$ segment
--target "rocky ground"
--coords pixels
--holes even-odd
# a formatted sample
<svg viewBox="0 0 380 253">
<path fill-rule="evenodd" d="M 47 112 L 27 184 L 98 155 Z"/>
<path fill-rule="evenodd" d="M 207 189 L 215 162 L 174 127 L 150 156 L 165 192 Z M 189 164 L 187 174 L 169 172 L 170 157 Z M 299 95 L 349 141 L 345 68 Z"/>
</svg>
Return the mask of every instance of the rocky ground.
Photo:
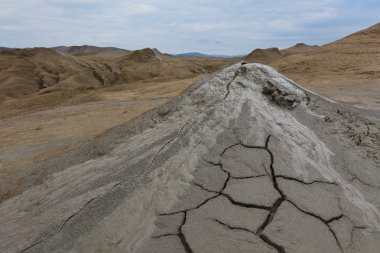
<svg viewBox="0 0 380 253">
<path fill-rule="evenodd" d="M 189 90 L 154 110 L 88 141 L 88 145 L 82 146 L 62 156 L 47 160 L 32 169 L 50 171 L 44 182 L 0 203 L 0 252 L 257 252 L 377 252 L 380 237 L 379 198 L 380 177 L 379 170 L 380 125 L 378 112 L 348 107 L 309 92 L 265 65 L 239 63 L 216 73 L 192 86 Z"/>
</svg>

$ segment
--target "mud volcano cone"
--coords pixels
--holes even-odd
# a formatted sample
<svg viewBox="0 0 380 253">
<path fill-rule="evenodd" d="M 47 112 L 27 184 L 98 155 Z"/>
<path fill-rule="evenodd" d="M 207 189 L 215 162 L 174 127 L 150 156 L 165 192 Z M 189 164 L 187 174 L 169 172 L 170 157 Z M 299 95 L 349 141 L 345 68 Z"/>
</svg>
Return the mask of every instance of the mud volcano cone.
<svg viewBox="0 0 380 253">
<path fill-rule="evenodd" d="M 0 204 L 0 252 L 136 252 L 140 253 L 263 252 L 376 252 L 380 248 L 379 195 L 380 178 L 379 165 L 379 121 L 366 111 L 347 107 L 311 93 L 265 65 L 239 63 L 218 72 L 193 86 L 179 97 L 125 125 L 119 126 L 94 140 L 92 146 L 75 154 L 84 157 L 80 162 L 66 167 L 42 184 Z M 72 154 L 64 159 L 74 159 Z"/>
</svg>

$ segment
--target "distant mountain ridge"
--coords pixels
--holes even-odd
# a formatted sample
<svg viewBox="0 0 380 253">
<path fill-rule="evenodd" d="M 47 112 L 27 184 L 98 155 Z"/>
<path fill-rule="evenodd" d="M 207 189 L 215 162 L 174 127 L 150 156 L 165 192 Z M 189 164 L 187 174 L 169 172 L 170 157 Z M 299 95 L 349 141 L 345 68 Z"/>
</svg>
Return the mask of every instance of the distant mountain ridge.
<svg viewBox="0 0 380 253">
<path fill-rule="evenodd" d="M 194 58 L 198 57 L 203 58 L 230 58 L 241 57 L 245 55 L 226 55 L 214 54 L 208 55 L 210 54 L 205 54 L 197 52 L 187 52 L 189 53 L 173 54 L 173 56 L 188 58 Z"/>
<path fill-rule="evenodd" d="M 4 47 L 0 47 L 0 51 L 4 51 L 12 49 L 10 48 Z"/>
</svg>

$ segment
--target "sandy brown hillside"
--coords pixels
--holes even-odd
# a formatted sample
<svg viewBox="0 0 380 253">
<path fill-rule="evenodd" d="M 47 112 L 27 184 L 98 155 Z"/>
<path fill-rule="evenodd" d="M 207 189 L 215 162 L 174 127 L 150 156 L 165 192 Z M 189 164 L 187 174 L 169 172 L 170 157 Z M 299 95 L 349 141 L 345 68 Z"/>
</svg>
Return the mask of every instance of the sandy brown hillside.
<svg viewBox="0 0 380 253">
<path fill-rule="evenodd" d="M 0 118 L 7 117 L 23 112 L 28 112 L 57 106 L 72 105 L 102 100 L 102 88 L 114 87 L 118 90 L 128 89 L 137 85 L 142 90 L 156 82 L 164 84 L 168 82 L 172 86 L 171 90 L 182 90 L 187 87 L 176 86 L 176 81 L 180 82 L 193 79 L 200 75 L 210 73 L 222 67 L 237 61 L 239 59 L 223 59 L 193 58 L 189 59 L 176 57 L 161 53 L 155 49 L 145 49 L 133 51 L 129 54 L 116 57 L 103 57 L 91 55 L 76 56 L 61 54 L 51 49 L 41 48 L 32 49 L 14 49 L 0 52 Z"/>
<path fill-rule="evenodd" d="M 174 80 L 188 78 L 192 78 L 200 74 L 208 73 L 226 64 L 226 61 L 215 59 L 191 59 L 191 60 L 168 56 L 160 53 L 156 50 L 150 49 L 137 50 L 127 55 L 112 58 L 88 55 L 76 56 L 60 54 L 51 49 L 41 48 L 36 48 L 32 49 L 17 49 L 4 51 L 0 52 L 0 96 L 3 100 L 8 97 L 11 98 L 19 98 L 27 95 L 52 93 L 53 92 L 92 89 L 99 87 L 127 83 L 144 80 Z"/>
<path fill-rule="evenodd" d="M 17 49 L 4 51 L 0 52 L 0 93 L 2 97 L 10 97 L 14 98 L 41 92 L 48 92 L 53 90 L 62 89 L 90 88 L 114 82 L 115 76 L 98 71 L 88 64 L 83 63 L 75 58 L 63 56 L 50 49 L 42 48 L 36 48 L 32 49 Z"/>
<path fill-rule="evenodd" d="M 317 48 L 319 46 L 313 45 L 308 45 L 304 43 L 297 43 L 297 44 L 289 48 L 281 50 L 281 52 L 285 55 L 295 54 L 300 53 L 305 53 Z"/>
<path fill-rule="evenodd" d="M 374 108 L 380 108 L 380 102 L 380 23 L 367 29 L 353 34 L 335 42 L 319 47 L 309 48 L 303 52 L 291 50 L 289 55 L 289 49 L 281 51 L 282 57 L 278 58 L 270 57 L 266 59 L 245 57 L 248 62 L 253 62 L 268 63 L 282 73 L 303 85 L 323 95 L 354 104 L 363 106 L 368 105 Z"/>
<path fill-rule="evenodd" d="M 242 58 L 246 61 L 249 62 L 256 62 L 264 64 L 269 64 L 273 62 L 283 58 L 290 55 L 296 54 L 300 54 L 309 52 L 318 47 L 319 46 L 311 46 L 303 43 L 299 43 L 291 47 L 281 50 L 275 47 L 271 48 L 263 49 L 256 49 L 249 54 Z"/>
<path fill-rule="evenodd" d="M 330 45 L 348 45 L 353 44 L 358 45 L 356 44 L 368 45 L 372 44 L 375 46 L 380 44 L 379 35 L 380 37 L 380 23 L 377 24 L 361 31 L 354 33 L 334 42 L 329 44 Z"/>
<path fill-rule="evenodd" d="M 128 54 L 132 51 L 128 50 L 119 48 L 111 47 L 100 47 L 87 45 L 83 45 L 81 46 L 65 46 L 53 47 L 52 49 L 58 52 L 58 53 L 71 55 L 76 56 L 86 56 L 88 55 L 102 57 L 117 57 Z"/>
<path fill-rule="evenodd" d="M 265 64 L 268 64 L 283 57 L 283 53 L 277 48 L 270 48 L 266 49 L 256 49 L 242 59 L 246 60 L 244 61 L 253 62 L 257 62 Z"/>
<path fill-rule="evenodd" d="M 150 80 L 163 81 L 192 78 L 201 74 L 205 74 L 210 73 L 229 63 L 236 61 L 237 60 L 230 60 L 210 58 L 180 58 L 161 53 L 155 49 L 145 49 L 141 50 L 138 50 L 113 62 L 113 64 L 119 68 L 121 72 L 121 78 L 127 82 L 134 82 L 140 80 Z"/>
<path fill-rule="evenodd" d="M 329 82 L 330 83 L 334 82 L 341 83 L 356 81 L 366 81 L 380 78 L 380 23 L 361 32 L 359 32 L 337 41 L 314 49 L 304 54 L 292 55 L 273 63 L 275 67 L 297 81 L 304 84 L 313 84 Z"/>
</svg>

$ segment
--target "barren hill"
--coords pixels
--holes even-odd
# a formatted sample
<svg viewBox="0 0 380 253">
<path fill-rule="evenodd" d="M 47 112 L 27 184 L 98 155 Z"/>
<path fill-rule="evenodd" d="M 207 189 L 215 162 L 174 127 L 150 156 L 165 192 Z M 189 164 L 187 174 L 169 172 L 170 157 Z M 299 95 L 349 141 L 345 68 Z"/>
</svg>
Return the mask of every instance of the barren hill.
<svg viewBox="0 0 380 253">
<path fill-rule="evenodd" d="M 301 83 L 307 84 L 311 84 L 329 82 L 336 82 L 343 83 L 352 80 L 359 82 L 371 79 L 378 82 L 380 77 L 380 24 L 372 27 L 337 41 L 314 49 L 302 55 L 292 55 L 278 61 L 273 64 L 277 69 Z"/>
<path fill-rule="evenodd" d="M 7 97 L 15 98 L 22 97 L 26 95 L 41 94 L 57 91 L 62 91 L 79 89 L 82 90 L 131 82 L 154 79 L 175 80 L 195 77 L 196 75 L 208 73 L 227 63 L 222 60 L 190 60 L 173 57 L 162 54 L 157 49 L 147 49 L 139 50 L 117 57 L 109 58 L 96 55 L 91 57 L 88 56 L 84 57 L 60 54 L 51 49 L 41 48 L 36 48 L 32 49 L 17 49 L 4 51 L 0 52 L 0 96 L 4 99 Z M 87 47 L 83 50 L 69 48 L 67 52 L 86 52 Z"/>
<path fill-rule="evenodd" d="M 379 135 L 380 123 L 377 116 L 366 110 L 349 108 L 309 92 L 269 67 L 264 65 L 239 63 L 222 70 L 199 82 L 178 97 L 130 122 L 114 128 L 90 140 L 88 144 L 35 166 L 23 166 L 32 175 L 44 169 L 47 175 L 23 192 L 0 203 L 0 251 L 5 253 L 22 252 L 134 252 L 138 253 L 253 252 L 267 253 L 278 252 L 338 252 L 376 252 L 380 245 L 380 210 Z M 6 178 L 2 183 L 8 183 L 10 188 L 14 186 Z"/>
<path fill-rule="evenodd" d="M 102 81 L 98 78 L 93 70 L 87 66 L 81 64 L 72 58 L 63 56 L 50 49 L 42 48 L 36 48 L 32 49 L 17 49 L 4 51 L 0 52 L 0 94 L 4 97 L 19 97 L 39 92 L 43 90 L 49 91 L 52 87 L 57 88 L 68 89 L 78 87 L 84 88 L 97 86 L 102 84 Z"/>
<path fill-rule="evenodd" d="M 216 70 L 222 66 L 228 64 L 228 61 L 221 59 L 190 59 L 175 57 L 163 54 L 157 50 L 148 48 L 141 50 L 137 50 L 130 54 L 119 58 L 115 63 L 121 70 L 123 79 L 129 82 L 152 79 L 157 80 L 183 79 L 209 73 Z"/>
<path fill-rule="evenodd" d="M 290 55 L 306 53 L 318 47 L 319 46 L 311 46 L 303 43 L 299 43 L 287 49 L 280 50 L 276 47 L 272 48 L 262 49 L 257 49 L 253 50 L 250 54 L 247 55 L 242 59 L 248 62 L 255 62 L 265 64 L 269 64 Z"/>
<path fill-rule="evenodd" d="M 361 106 L 369 106 L 373 108 L 379 108 L 380 102 L 378 94 L 380 94 L 380 23 L 367 29 L 353 34 L 335 42 L 319 47 L 308 47 L 306 51 L 294 53 L 294 48 L 290 50 L 291 54 L 282 54 L 282 56 L 263 58 L 247 58 L 247 62 L 255 62 L 268 63 L 280 72 L 311 89 L 323 95 Z M 280 51 L 289 53 L 289 49 Z"/>
<path fill-rule="evenodd" d="M 283 53 L 277 48 L 269 48 L 267 49 L 256 49 L 246 56 L 243 59 L 249 62 L 252 62 L 250 61 L 266 64 L 268 64 L 279 59 L 283 57 Z"/>
<path fill-rule="evenodd" d="M 282 52 L 286 55 L 301 53 L 305 53 L 310 51 L 318 47 L 319 46 L 313 45 L 313 46 L 302 43 L 299 43 L 289 48 L 281 50 L 281 52 Z"/>
<path fill-rule="evenodd" d="M 128 54 L 132 51 L 129 50 L 112 47 L 100 47 L 94 46 L 84 45 L 82 46 L 62 46 L 51 48 L 54 50 L 58 52 L 63 54 L 67 54 L 75 56 L 89 56 L 108 57 L 117 57 Z"/>
<path fill-rule="evenodd" d="M 380 23 L 378 23 L 366 29 L 357 32 L 347 36 L 328 45 L 350 45 L 348 44 L 357 45 L 359 44 L 364 45 L 369 45 L 378 46 L 380 43 L 379 39 L 380 33 Z"/>
</svg>

